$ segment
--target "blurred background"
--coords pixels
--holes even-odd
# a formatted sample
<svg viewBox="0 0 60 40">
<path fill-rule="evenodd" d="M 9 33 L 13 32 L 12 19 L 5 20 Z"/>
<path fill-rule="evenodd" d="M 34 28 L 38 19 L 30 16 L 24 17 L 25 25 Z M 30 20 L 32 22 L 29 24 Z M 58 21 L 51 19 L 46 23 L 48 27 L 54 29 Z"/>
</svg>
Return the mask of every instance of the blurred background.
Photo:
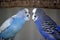
<svg viewBox="0 0 60 40">
<path fill-rule="evenodd" d="M 14 40 L 45 40 L 42 35 L 41 35 L 37 29 L 37 28 L 34 22 L 33 22 L 31 18 L 30 19 L 27 23 L 26 21 L 26 25 L 25 23 L 24 27 L 21 32 L 18 32 L 15 37 Z M 16 7 L 12 8 L 0 8 L 0 27 L 2 23 L 8 18 L 17 13 L 20 9 L 20 7 Z M 60 9 L 51 9 L 43 8 L 45 9 L 41 8 L 44 10 L 45 10 L 46 14 L 50 16 L 56 23 L 60 25 Z M 27 8 L 30 10 L 30 14 L 32 17 L 32 13 L 31 13 L 33 8 Z"/>
</svg>

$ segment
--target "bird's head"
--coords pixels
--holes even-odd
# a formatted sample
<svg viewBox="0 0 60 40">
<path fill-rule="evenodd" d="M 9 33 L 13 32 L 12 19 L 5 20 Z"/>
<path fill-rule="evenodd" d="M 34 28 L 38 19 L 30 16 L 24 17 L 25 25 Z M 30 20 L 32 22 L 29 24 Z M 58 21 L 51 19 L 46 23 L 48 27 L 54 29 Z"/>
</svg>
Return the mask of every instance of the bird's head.
<svg viewBox="0 0 60 40">
<path fill-rule="evenodd" d="M 35 21 L 39 18 L 38 17 L 36 13 L 37 8 L 34 8 L 32 11 L 33 16 L 32 14 L 32 20 Z"/>
<path fill-rule="evenodd" d="M 23 8 L 19 11 L 18 12 L 16 15 L 20 18 L 22 18 L 26 21 L 28 21 L 30 18 L 29 10 L 27 8 Z"/>
<path fill-rule="evenodd" d="M 32 14 L 32 20 L 35 21 L 39 18 L 43 16 L 45 13 L 41 8 L 34 8 L 32 11 L 33 16 Z"/>
</svg>

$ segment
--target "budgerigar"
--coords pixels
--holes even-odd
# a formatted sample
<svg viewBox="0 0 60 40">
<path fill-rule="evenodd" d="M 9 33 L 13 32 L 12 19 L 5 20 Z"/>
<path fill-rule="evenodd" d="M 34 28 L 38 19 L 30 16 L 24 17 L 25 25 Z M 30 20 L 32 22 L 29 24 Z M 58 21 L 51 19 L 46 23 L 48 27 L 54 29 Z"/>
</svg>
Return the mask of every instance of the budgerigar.
<svg viewBox="0 0 60 40">
<path fill-rule="evenodd" d="M 16 13 L 16 14 L 9 18 L 1 25 L 0 30 L 0 38 L 2 38 L 4 40 L 9 40 L 11 37 L 11 40 L 13 40 L 13 38 L 16 34 L 18 32 L 21 30 L 22 30 L 23 26 L 26 22 L 27 21 L 31 18 L 30 17 L 29 10 L 26 8 L 22 8 L 21 10 Z"/>
<path fill-rule="evenodd" d="M 47 15 L 43 9 L 39 8 L 34 8 L 32 12 L 33 13 L 32 18 L 32 19 L 37 26 L 38 29 L 42 36 L 47 40 L 60 40 L 60 26 L 59 25 L 54 22 L 56 21 L 54 21 Z"/>
</svg>

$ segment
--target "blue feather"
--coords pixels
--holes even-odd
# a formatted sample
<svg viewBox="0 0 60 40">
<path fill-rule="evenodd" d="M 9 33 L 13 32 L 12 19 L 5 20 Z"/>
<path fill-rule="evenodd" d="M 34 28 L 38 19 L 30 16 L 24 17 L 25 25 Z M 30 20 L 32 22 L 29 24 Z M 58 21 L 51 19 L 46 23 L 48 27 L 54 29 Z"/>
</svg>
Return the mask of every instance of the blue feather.
<svg viewBox="0 0 60 40">
<path fill-rule="evenodd" d="M 47 36 L 47 39 L 51 40 L 55 40 L 55 38 L 50 35 L 46 33 L 45 32 L 42 28 L 40 24 L 41 24 L 40 20 L 38 18 L 36 22 L 35 22 L 39 31 L 43 36 L 44 37 L 46 38 Z"/>
<path fill-rule="evenodd" d="M 43 36 L 44 37 L 48 40 L 60 40 L 60 26 L 58 26 L 54 20 L 53 20 L 47 15 L 45 14 L 47 13 L 43 12 L 45 11 L 39 8 L 37 8 L 35 14 L 33 11 L 33 15 L 32 18 L 36 24 L 39 31 Z M 34 10 L 35 10 L 35 9 L 34 8 Z M 34 19 L 34 17 L 35 17 L 35 18 Z M 36 20 L 36 18 L 37 18 L 37 19 Z"/>
<path fill-rule="evenodd" d="M 7 20 L 2 24 L 2 26 L 0 27 L 0 39 L 1 37 L 6 40 L 6 39 L 9 39 L 9 38 L 15 37 L 16 33 L 22 30 L 23 26 L 25 24 L 25 22 L 29 20 L 29 17 L 31 17 L 29 16 L 30 15 L 29 12 L 28 12 L 29 10 L 27 8 L 25 8 L 19 11 L 16 15 L 14 15 Z M 28 15 L 28 16 L 27 16 Z"/>
<path fill-rule="evenodd" d="M 22 29 L 23 23 L 24 25 L 25 20 L 17 18 L 15 18 L 11 25 L 8 27 L 10 28 L 8 28 L 4 31 L 2 32 L 1 36 L 4 38 L 13 37 L 18 31 Z"/>
</svg>

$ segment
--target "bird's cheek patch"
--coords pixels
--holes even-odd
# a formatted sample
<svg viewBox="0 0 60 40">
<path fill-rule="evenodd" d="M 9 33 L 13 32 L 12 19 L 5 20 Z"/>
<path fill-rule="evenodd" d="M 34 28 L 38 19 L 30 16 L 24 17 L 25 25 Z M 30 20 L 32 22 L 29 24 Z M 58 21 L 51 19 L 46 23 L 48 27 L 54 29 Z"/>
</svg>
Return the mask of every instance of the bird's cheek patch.
<svg viewBox="0 0 60 40">
<path fill-rule="evenodd" d="M 35 21 L 38 19 L 38 15 L 37 17 L 35 14 L 32 16 L 32 20 Z M 35 16 L 36 16 L 36 17 L 35 18 Z"/>
<path fill-rule="evenodd" d="M 30 13 L 26 14 L 25 18 L 26 16 L 25 20 L 28 20 L 26 21 L 30 20 L 30 14 L 28 14 Z"/>
<path fill-rule="evenodd" d="M 36 21 L 38 18 L 37 16 L 34 20 Z"/>
</svg>

